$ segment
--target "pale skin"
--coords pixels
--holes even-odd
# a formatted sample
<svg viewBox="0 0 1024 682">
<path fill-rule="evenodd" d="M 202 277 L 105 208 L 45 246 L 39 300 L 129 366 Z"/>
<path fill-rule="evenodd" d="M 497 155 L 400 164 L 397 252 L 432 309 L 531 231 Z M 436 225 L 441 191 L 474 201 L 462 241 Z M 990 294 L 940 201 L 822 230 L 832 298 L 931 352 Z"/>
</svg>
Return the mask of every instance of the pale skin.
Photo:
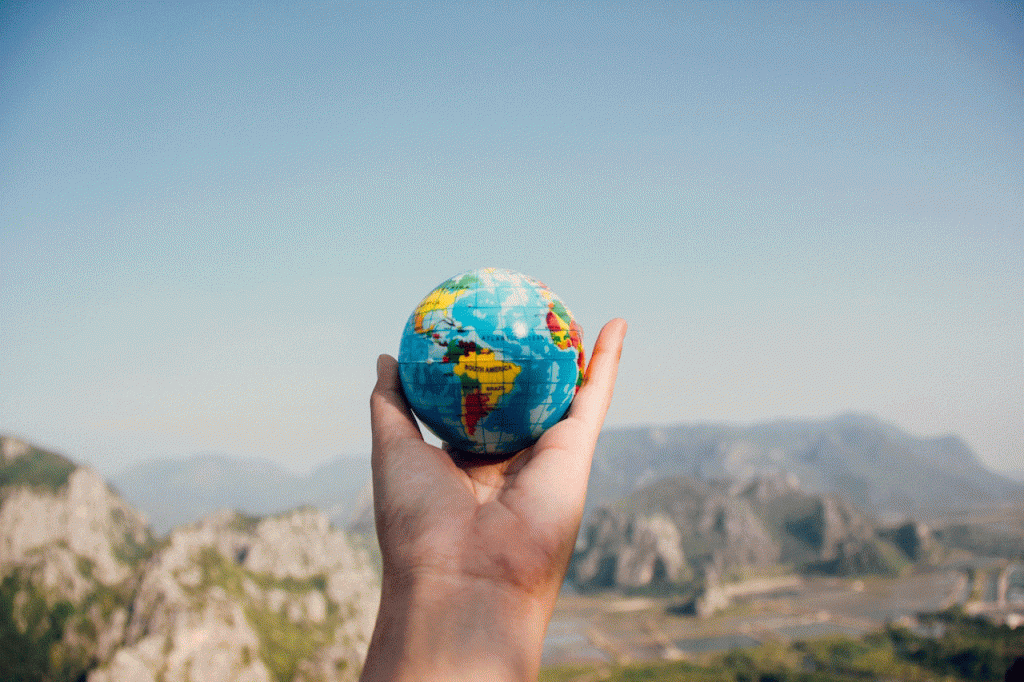
<svg viewBox="0 0 1024 682">
<path fill-rule="evenodd" d="M 533 681 L 538 675 L 544 635 L 570 559 L 581 520 L 593 451 L 612 395 L 626 327 L 624 320 L 614 319 L 599 334 L 581 387 L 566 418 L 545 432 L 536 444 L 500 462 L 477 460 L 426 444 L 401 392 L 396 359 L 384 354 L 377 359 L 378 380 L 371 397 L 372 461 L 376 524 L 383 562 L 381 607 L 361 678 L 362 682 L 446 680 Z"/>
</svg>

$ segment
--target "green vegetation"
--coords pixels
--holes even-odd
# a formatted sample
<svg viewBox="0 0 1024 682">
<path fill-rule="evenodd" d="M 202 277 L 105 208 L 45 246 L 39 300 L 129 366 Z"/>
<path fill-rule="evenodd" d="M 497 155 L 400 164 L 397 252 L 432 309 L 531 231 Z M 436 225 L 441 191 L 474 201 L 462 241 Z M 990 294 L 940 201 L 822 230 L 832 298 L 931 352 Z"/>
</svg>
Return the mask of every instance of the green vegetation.
<svg viewBox="0 0 1024 682">
<path fill-rule="evenodd" d="M 159 545 L 147 529 L 144 542 L 140 543 L 132 533 L 127 531 L 123 533 L 122 542 L 112 544 L 112 553 L 115 559 L 132 567 L 137 568 L 155 553 Z M 115 514 L 120 510 L 114 509 Z"/>
<path fill-rule="evenodd" d="M 841 555 L 831 560 L 810 562 L 802 568 L 807 572 L 838 576 L 855 576 L 876 575 L 894 577 L 899 575 L 910 568 L 912 562 L 890 541 L 877 537 L 866 539 L 856 552 L 846 555 Z"/>
<path fill-rule="evenodd" d="M 609 665 L 548 668 L 541 672 L 540 682 L 713 682 L 848 682 L 872 680 L 900 680 L 911 682 L 930 680 L 1000 682 L 1016 658 L 1024 656 L 1024 630 L 992 625 L 983 619 L 966 616 L 960 608 L 921 617 L 922 628 L 938 636 L 928 636 L 903 627 L 891 626 L 858 639 L 833 638 L 787 643 L 776 642 L 708 657 L 698 663 L 654 663 L 615 667 Z"/>
<path fill-rule="evenodd" d="M 229 560 L 212 547 L 204 547 L 200 551 L 196 561 L 202 572 L 202 580 L 198 586 L 192 589 L 184 588 L 190 593 L 196 604 L 201 606 L 209 587 L 215 585 L 223 589 L 228 596 L 234 599 L 245 599 L 244 581 L 247 572 L 239 565 Z"/>
<path fill-rule="evenodd" d="M 1024 628 L 1012 629 L 1005 626 L 995 626 L 980 618 L 967 616 L 961 608 L 954 608 L 931 616 L 924 621 L 933 628 L 943 630 L 943 636 L 939 638 L 926 637 L 904 628 L 890 628 L 886 632 L 898 656 L 939 674 L 953 676 L 957 679 L 984 680 L 1002 680 L 1005 672 L 1016 658 L 1024 655 Z"/>
<path fill-rule="evenodd" d="M 8 681 L 37 680 L 43 682 L 71 682 L 80 678 L 86 670 L 89 662 L 62 642 L 66 624 L 74 612 L 73 604 L 63 601 L 51 605 L 27 583 L 14 575 L 5 577 L 0 585 L 0 653 L 0 680 Z"/>
<path fill-rule="evenodd" d="M 263 519 L 263 517 L 249 515 L 235 511 L 234 518 L 228 526 L 233 530 L 247 534 L 254 534 L 258 525 Z"/>
<path fill-rule="evenodd" d="M 735 682 L 736 677 L 725 671 L 687 663 L 638 665 L 614 669 L 606 667 L 594 668 L 578 667 L 549 668 L 541 671 L 537 682 L 724 682 Z"/>
<path fill-rule="evenodd" d="M 320 648 L 327 644 L 330 638 L 330 633 L 326 628 L 316 627 L 309 623 L 294 623 L 283 614 L 256 607 L 251 607 L 245 610 L 247 617 L 260 639 L 261 657 L 274 677 L 279 682 L 290 682 L 295 676 L 297 666 L 299 662 L 310 657 Z"/>
<path fill-rule="evenodd" d="M 110 587 L 94 581 L 94 587 L 77 606 L 69 601 L 48 599 L 25 575 L 15 572 L 0 581 L 0 682 L 19 681 L 63 682 L 83 679 L 84 674 L 95 662 L 92 647 L 100 631 L 108 625 L 116 609 L 128 607 L 133 596 L 129 584 Z M 87 559 L 78 558 L 78 568 L 85 576 L 90 574 L 95 564 Z"/>
<path fill-rule="evenodd" d="M 75 464 L 63 456 L 36 448 L 31 446 L 26 453 L 0 465 L 0 488 L 18 485 L 56 491 L 66 484 L 70 475 L 76 468 Z"/>
</svg>

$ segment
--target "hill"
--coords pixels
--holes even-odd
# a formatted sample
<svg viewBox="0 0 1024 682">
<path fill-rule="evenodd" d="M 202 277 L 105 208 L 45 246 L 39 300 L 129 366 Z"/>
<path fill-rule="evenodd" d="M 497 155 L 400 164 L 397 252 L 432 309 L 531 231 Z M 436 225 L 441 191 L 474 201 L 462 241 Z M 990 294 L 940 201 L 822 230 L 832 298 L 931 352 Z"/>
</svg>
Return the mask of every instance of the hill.
<svg viewBox="0 0 1024 682">
<path fill-rule="evenodd" d="M 1017 470 L 1004 470 L 999 473 L 1004 476 L 1013 480 L 1024 483 L 1024 469 L 1019 469 Z"/>
<path fill-rule="evenodd" d="M 697 479 L 747 480 L 757 475 L 795 476 L 800 487 L 812 493 L 837 493 L 856 506 L 871 510 L 884 519 L 933 518 L 949 511 L 999 504 L 1014 497 L 1024 498 L 1024 483 L 986 469 L 972 450 L 958 437 L 919 438 L 867 415 L 843 415 L 833 419 L 778 421 L 748 426 L 729 424 L 680 424 L 657 427 L 605 429 L 595 452 L 588 496 L 588 510 L 622 498 L 653 480 L 668 476 L 687 476 Z M 364 458 L 337 458 L 304 475 L 292 474 L 270 460 L 207 454 L 184 459 L 156 460 L 137 464 L 112 476 L 112 483 L 132 504 L 145 511 L 158 535 L 225 507 L 256 515 L 273 514 L 305 504 L 323 509 L 335 525 L 351 526 L 368 507 L 369 461 Z"/>
</svg>

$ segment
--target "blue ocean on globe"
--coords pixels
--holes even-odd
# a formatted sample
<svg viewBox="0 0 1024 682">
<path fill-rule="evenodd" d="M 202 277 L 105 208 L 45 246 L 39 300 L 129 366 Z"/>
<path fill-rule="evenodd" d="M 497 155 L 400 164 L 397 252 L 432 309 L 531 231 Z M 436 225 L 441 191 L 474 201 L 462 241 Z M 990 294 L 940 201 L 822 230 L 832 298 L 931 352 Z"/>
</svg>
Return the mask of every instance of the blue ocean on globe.
<svg viewBox="0 0 1024 682">
<path fill-rule="evenodd" d="M 512 454 L 534 443 L 544 431 L 562 419 L 582 383 L 584 362 L 581 329 L 561 300 L 543 283 L 514 271 L 488 268 L 475 270 L 452 277 L 430 292 L 413 311 L 402 334 L 398 360 L 404 394 L 415 414 L 436 436 L 457 450 L 486 455 Z"/>
</svg>

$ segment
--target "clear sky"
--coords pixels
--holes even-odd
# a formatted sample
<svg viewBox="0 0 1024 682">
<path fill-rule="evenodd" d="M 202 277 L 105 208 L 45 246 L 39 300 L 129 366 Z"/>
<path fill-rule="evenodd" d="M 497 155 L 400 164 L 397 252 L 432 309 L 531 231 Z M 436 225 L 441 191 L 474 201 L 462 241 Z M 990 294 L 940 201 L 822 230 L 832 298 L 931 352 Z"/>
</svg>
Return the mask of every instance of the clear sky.
<svg viewBox="0 0 1024 682">
<path fill-rule="evenodd" d="M 590 343 L 604 320 L 621 315 L 631 323 L 610 425 L 829 416 L 846 411 L 869 412 L 919 435 L 960 434 L 990 466 L 1024 468 L 1024 20 L 1019 3 L 330 2 L 6 2 L 0 9 L 0 428 L 112 471 L 146 458 L 210 452 L 267 457 L 297 471 L 339 455 L 369 452 L 367 400 L 378 352 L 397 352 L 400 331 L 418 299 L 447 277 L 478 266 L 508 267 L 542 279 L 574 310 Z"/>
</svg>

